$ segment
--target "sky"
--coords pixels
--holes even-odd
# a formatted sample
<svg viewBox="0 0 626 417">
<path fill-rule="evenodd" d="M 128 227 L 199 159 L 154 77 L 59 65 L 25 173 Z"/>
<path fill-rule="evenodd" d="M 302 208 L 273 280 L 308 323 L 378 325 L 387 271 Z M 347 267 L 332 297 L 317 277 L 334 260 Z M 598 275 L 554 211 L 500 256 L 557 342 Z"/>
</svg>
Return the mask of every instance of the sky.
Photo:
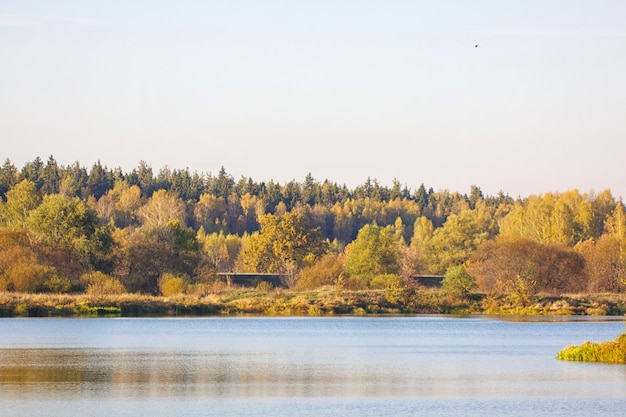
<svg viewBox="0 0 626 417">
<path fill-rule="evenodd" d="M 615 198 L 626 197 L 626 0 L 429 1 L 425 0 L 253 0 L 101 1 L 57 0 L 0 0 L 0 159 L 9 158 L 18 168 L 39 156 L 44 162 L 52 154 L 59 164 L 79 163 L 89 169 L 96 161 L 129 172 L 144 160 L 157 172 L 164 167 L 216 174 L 222 167 L 236 179 L 249 177 L 256 181 L 301 182 L 309 173 L 320 182 L 327 180 L 353 188 L 371 179 L 390 187 L 394 180 L 414 191 L 423 183 L 428 188 L 466 193 L 474 184 L 491 196 L 501 191 L 514 197 L 577 189 L 582 193 L 611 189 Z"/>
</svg>

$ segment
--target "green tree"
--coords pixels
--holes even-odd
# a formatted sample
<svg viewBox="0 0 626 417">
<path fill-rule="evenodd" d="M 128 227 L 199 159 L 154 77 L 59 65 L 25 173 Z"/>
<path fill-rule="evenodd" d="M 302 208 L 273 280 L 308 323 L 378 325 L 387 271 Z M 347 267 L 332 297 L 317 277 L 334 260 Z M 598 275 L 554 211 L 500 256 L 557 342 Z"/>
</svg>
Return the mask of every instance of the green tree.
<svg viewBox="0 0 626 417">
<path fill-rule="evenodd" d="M 422 183 L 418 189 L 416 190 L 415 195 L 414 197 L 416 202 L 419 206 L 420 207 L 420 211 L 423 212 L 428 205 L 429 201 L 429 195 L 423 183 Z"/>
<path fill-rule="evenodd" d="M 88 269 L 94 266 L 104 268 L 112 240 L 110 225 L 99 225 L 95 212 L 87 207 L 81 200 L 75 197 L 71 198 L 58 194 L 44 196 L 42 203 L 35 209 L 31 211 L 26 223 L 28 228 L 42 245 L 49 249 L 50 260 L 59 271 L 63 271 L 68 275 L 74 275 L 76 268 Z"/>
<path fill-rule="evenodd" d="M 156 183 L 154 177 L 152 167 L 143 160 L 139 162 L 139 166 L 128 175 L 129 185 L 137 185 L 140 189 L 142 193 L 142 197 L 150 197 L 154 191 L 156 187 Z"/>
<path fill-rule="evenodd" d="M 6 193 L 7 202 L 3 205 L 2 216 L 2 221 L 5 225 L 12 226 L 25 226 L 26 222 L 31 211 L 35 209 L 41 202 L 41 198 L 33 182 L 28 180 L 23 180 Z"/>
<path fill-rule="evenodd" d="M 42 241 L 53 246 L 58 245 L 66 245 L 79 251 L 85 250 L 89 237 L 93 236 L 98 223 L 94 212 L 88 209 L 86 205 L 78 198 L 70 198 L 60 195 L 46 195 L 39 206 L 30 212 L 27 221 L 28 226 Z"/>
<path fill-rule="evenodd" d="M 84 195 L 93 195 L 97 199 L 106 194 L 108 190 L 112 188 L 114 183 L 114 179 L 112 174 L 105 165 L 104 168 L 99 161 L 92 166 L 92 167 L 86 182 L 87 189 Z"/>
<path fill-rule="evenodd" d="M 423 244 L 422 254 L 431 272 L 437 274 L 442 274 L 451 266 L 463 264 L 476 249 L 479 245 L 495 235 L 497 228 L 493 218 L 488 213 L 488 208 L 484 207 L 473 210 L 464 210 L 457 215 L 452 213 L 442 227 L 434 231 L 432 237 Z"/>
<path fill-rule="evenodd" d="M 321 201 L 321 193 L 322 191 L 319 182 L 314 179 L 311 173 L 308 173 L 305 178 L 304 182 L 302 186 L 302 198 L 304 203 L 310 206 L 313 206 Z"/>
<path fill-rule="evenodd" d="M 455 265 L 448 268 L 442 281 L 443 289 L 448 293 L 454 297 L 463 300 L 468 299 L 476 285 L 475 279 L 471 275 L 470 276 L 462 265 Z"/>
<path fill-rule="evenodd" d="M 233 190 L 235 183 L 234 179 L 232 175 L 228 174 L 222 165 L 219 172 L 217 177 L 210 176 L 207 180 L 207 191 L 212 194 L 218 197 L 221 197 L 225 199 L 230 195 Z"/>
<path fill-rule="evenodd" d="M 44 168 L 42 168 L 41 175 L 42 182 L 41 193 L 46 194 L 55 194 L 59 192 L 60 185 L 61 181 L 61 169 L 52 155 L 51 154 Z"/>
<path fill-rule="evenodd" d="M 382 227 L 375 224 L 367 224 L 359 231 L 356 239 L 345 248 L 346 256 L 344 264 L 344 269 L 347 274 L 358 277 L 368 286 L 376 275 L 397 274 L 400 269 L 399 261 L 401 244 L 395 233 L 395 228 L 391 226 Z"/>
<path fill-rule="evenodd" d="M 22 169 L 21 174 L 21 178 L 29 180 L 34 183 L 38 192 L 40 190 L 43 184 L 43 180 L 42 175 L 44 164 L 40 157 L 37 156 L 32 162 L 27 162 Z"/>
<path fill-rule="evenodd" d="M 6 192 L 14 186 L 18 181 L 19 173 L 17 169 L 8 157 L 0 168 L 0 199 L 4 196 Z"/>
<path fill-rule="evenodd" d="M 413 235 L 411 239 L 411 245 L 419 248 L 423 250 L 427 246 L 428 242 L 432 239 L 434 232 L 434 225 L 426 216 L 422 216 L 415 221 L 413 228 Z"/>
<path fill-rule="evenodd" d="M 83 190 L 88 190 L 87 185 L 88 174 L 85 168 L 81 166 L 77 161 L 73 164 L 66 167 L 63 173 L 59 187 L 59 193 L 69 197 L 81 197 Z M 87 197 L 89 193 L 84 196 Z"/>
</svg>

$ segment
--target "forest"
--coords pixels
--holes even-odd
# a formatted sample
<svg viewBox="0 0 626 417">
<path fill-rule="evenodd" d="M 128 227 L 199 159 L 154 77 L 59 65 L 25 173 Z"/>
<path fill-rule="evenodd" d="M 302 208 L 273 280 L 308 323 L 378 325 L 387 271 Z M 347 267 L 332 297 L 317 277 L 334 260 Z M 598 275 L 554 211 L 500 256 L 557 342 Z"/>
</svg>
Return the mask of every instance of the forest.
<svg viewBox="0 0 626 417">
<path fill-rule="evenodd" d="M 624 293 L 626 286 L 626 214 L 624 206 L 609 190 L 582 192 L 576 190 L 513 198 L 506 194 L 484 195 L 478 185 L 463 193 L 420 187 L 413 191 L 395 180 L 390 188 L 371 178 L 353 189 L 328 180 L 320 181 L 307 174 L 303 181 L 257 182 L 251 178 L 234 178 L 223 167 L 215 174 L 163 167 L 156 172 L 143 160 L 129 173 L 97 163 L 87 169 L 78 162 L 63 167 L 51 156 L 44 162 L 39 156 L 19 169 L 7 158 L 0 169 L 0 292 L 17 293 L 151 294 L 168 296 L 181 293 L 203 295 L 225 288 L 219 272 L 281 273 L 285 287 L 298 292 L 329 286 L 351 291 L 402 289 L 414 285 L 414 276 L 442 275 L 445 290 L 461 299 L 475 293 L 504 295 L 524 306 L 535 294 L 556 295 L 579 293 Z"/>
</svg>

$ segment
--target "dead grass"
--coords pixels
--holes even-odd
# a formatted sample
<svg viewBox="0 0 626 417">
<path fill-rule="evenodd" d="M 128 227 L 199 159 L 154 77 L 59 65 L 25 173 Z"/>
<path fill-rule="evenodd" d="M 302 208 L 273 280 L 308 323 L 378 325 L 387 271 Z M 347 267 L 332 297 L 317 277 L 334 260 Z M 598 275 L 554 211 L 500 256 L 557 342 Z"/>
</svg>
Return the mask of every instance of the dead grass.
<svg viewBox="0 0 626 417">
<path fill-rule="evenodd" d="M 239 314 L 262 315 L 288 315 L 395 314 L 489 314 L 546 315 L 626 315 L 626 294 L 572 294 L 559 297 L 549 296 L 534 297 L 532 305 L 524 307 L 517 306 L 505 295 L 475 295 L 463 301 L 438 290 L 413 288 L 405 288 L 391 295 L 383 290 L 356 291 L 338 290 L 330 285 L 316 290 L 300 292 L 278 289 L 267 292 L 256 289 L 238 288 L 209 293 L 203 291 L 190 294 L 183 294 L 167 297 L 125 293 L 116 295 L 70 294 L 32 294 L 0 292 L 0 316 L 8 317 L 19 316 L 172 316 L 235 315 Z"/>
</svg>

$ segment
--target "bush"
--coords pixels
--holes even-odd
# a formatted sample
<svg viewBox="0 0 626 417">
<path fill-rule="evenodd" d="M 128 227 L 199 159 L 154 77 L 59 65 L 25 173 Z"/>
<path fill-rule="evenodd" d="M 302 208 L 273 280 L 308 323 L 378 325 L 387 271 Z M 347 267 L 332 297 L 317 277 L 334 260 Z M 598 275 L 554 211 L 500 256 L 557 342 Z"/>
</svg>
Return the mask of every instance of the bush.
<svg viewBox="0 0 626 417">
<path fill-rule="evenodd" d="M 399 286 L 400 280 L 398 276 L 394 274 L 383 274 L 374 276 L 370 282 L 370 289 L 386 289 L 393 286 Z"/>
<path fill-rule="evenodd" d="M 571 346 L 564 349 L 557 354 L 557 359 L 572 361 L 595 362 L 615 364 L 626 364 L 626 333 L 621 335 L 614 341 L 599 343 L 586 342 L 580 346 Z"/>
<path fill-rule="evenodd" d="M 384 274 L 375 276 L 370 283 L 370 289 L 381 289 L 385 290 L 385 298 L 388 302 L 393 304 L 397 303 L 401 296 L 403 287 L 401 278 L 395 274 Z"/>
<path fill-rule="evenodd" d="M 366 290 L 367 288 L 364 282 L 360 277 L 350 276 L 346 278 L 340 276 L 337 280 L 335 285 L 337 290 L 357 291 Z"/>
<path fill-rule="evenodd" d="M 268 292 L 272 291 L 274 287 L 273 286 L 271 283 L 266 281 L 261 280 L 257 283 L 256 288 L 256 290 L 260 292 Z"/>
<path fill-rule="evenodd" d="M 33 287 L 33 292 L 56 293 L 65 293 L 69 292 L 71 287 L 71 283 L 69 279 L 54 275 L 37 282 Z"/>
<path fill-rule="evenodd" d="M 170 273 L 166 273 L 161 276 L 158 282 L 158 286 L 161 294 L 166 297 L 183 294 L 188 286 L 188 280 L 186 276 L 180 275 L 175 275 Z"/>
<path fill-rule="evenodd" d="M 294 289 L 298 291 L 310 290 L 329 285 L 334 285 L 342 272 L 343 266 L 343 261 L 342 257 L 331 253 L 323 256 L 316 262 L 310 266 L 304 268 L 299 272 Z"/>
<path fill-rule="evenodd" d="M 475 279 L 467 273 L 464 267 L 459 265 L 448 268 L 442 281 L 442 285 L 445 292 L 458 299 L 465 300 L 470 297 L 472 289 L 476 286 Z"/>
<path fill-rule="evenodd" d="M 101 272 L 92 272 L 94 273 L 85 274 L 81 277 L 81 281 L 87 285 L 86 292 L 87 294 L 100 296 L 105 295 L 117 295 L 125 293 L 126 289 L 122 283 L 117 279 L 109 276 Z"/>
<path fill-rule="evenodd" d="M 56 276 L 56 271 L 54 268 L 45 266 L 38 264 L 13 264 L 5 272 L 3 277 L 6 283 L 6 289 L 21 292 L 41 292 L 41 284 L 50 279 Z"/>
</svg>

